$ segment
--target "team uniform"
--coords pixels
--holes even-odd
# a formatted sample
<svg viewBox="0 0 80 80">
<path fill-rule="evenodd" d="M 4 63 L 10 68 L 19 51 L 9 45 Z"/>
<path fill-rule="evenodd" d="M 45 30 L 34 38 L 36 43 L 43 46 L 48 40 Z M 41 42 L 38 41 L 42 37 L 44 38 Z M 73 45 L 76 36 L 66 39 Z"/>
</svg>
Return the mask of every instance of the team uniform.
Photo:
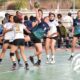
<svg viewBox="0 0 80 80">
<path fill-rule="evenodd" d="M 5 32 L 4 38 L 4 42 L 2 43 L 5 43 L 12 44 L 12 43 L 14 39 L 14 31 L 10 31 L 6 33 Z M 7 31 L 8 30 L 12 29 L 14 24 L 9 22 L 5 24 L 4 23 L 4 27 Z"/>
<path fill-rule="evenodd" d="M 77 17 L 76 20 L 75 18 L 73 22 L 74 32 L 74 37 L 80 37 L 80 21 Z"/>
<path fill-rule="evenodd" d="M 0 35 L 4 34 L 3 33 L 3 25 L 0 24 Z"/>
<path fill-rule="evenodd" d="M 26 29 L 26 26 L 22 24 L 15 24 L 13 28 L 14 34 L 14 42 L 13 42 L 15 46 L 24 46 L 25 45 L 24 36 L 24 31 L 22 30 Z"/>
<path fill-rule="evenodd" d="M 80 19 L 77 18 L 73 20 L 74 33 L 73 37 L 74 36 L 73 40 L 75 38 L 77 38 L 77 40 L 80 36 Z M 72 51 L 72 53 L 70 57 L 69 56 L 69 60 L 73 60 L 72 59 L 74 56 L 74 51 Z M 74 43 L 73 45 L 75 45 Z"/>
<path fill-rule="evenodd" d="M 32 42 L 35 43 L 41 43 L 41 39 L 43 39 L 45 34 L 46 34 L 49 29 L 49 27 L 47 23 L 43 22 L 40 23 L 31 30 L 31 32 L 30 37 Z"/>
<path fill-rule="evenodd" d="M 0 45 L 2 45 L 3 37 L 3 25 L 0 24 Z"/>
<path fill-rule="evenodd" d="M 53 33 L 57 33 L 57 27 L 59 25 L 58 22 L 55 20 L 51 22 L 49 21 L 48 25 L 49 25 L 50 29 L 49 31 L 51 36 L 52 35 L 50 38 L 50 39 L 55 39 L 56 40 L 57 39 L 57 35 Z M 53 35 L 52 35 L 53 34 Z"/>
</svg>

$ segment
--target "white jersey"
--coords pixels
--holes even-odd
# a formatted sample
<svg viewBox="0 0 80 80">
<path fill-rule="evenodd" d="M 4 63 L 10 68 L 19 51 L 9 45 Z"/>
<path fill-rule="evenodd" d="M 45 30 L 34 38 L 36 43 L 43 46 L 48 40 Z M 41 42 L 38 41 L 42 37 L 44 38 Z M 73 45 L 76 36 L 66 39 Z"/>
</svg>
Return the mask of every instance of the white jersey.
<svg viewBox="0 0 80 80">
<path fill-rule="evenodd" d="M 4 38 L 5 40 L 9 40 L 11 43 L 13 41 L 14 35 L 14 31 L 10 31 L 6 33 L 5 32 Z M 12 28 L 14 24 L 14 23 L 9 22 L 4 24 L 4 28 L 8 30 L 11 29 L 12 29 Z"/>
<path fill-rule="evenodd" d="M 48 21 L 50 22 L 48 24 L 50 28 L 49 33 L 50 35 L 56 33 L 57 31 L 57 27 L 55 27 L 59 25 L 57 21 L 55 20 L 52 22 Z M 55 35 L 51 36 L 53 37 L 57 36 Z"/>
<path fill-rule="evenodd" d="M 63 25 L 67 28 L 71 28 L 73 24 L 73 18 L 69 16 L 65 16 L 63 19 Z"/>
<path fill-rule="evenodd" d="M 14 32 L 14 39 L 24 39 L 24 31 L 22 30 L 26 29 L 26 26 L 23 24 L 18 23 L 16 24 L 15 24 L 13 28 Z"/>
</svg>

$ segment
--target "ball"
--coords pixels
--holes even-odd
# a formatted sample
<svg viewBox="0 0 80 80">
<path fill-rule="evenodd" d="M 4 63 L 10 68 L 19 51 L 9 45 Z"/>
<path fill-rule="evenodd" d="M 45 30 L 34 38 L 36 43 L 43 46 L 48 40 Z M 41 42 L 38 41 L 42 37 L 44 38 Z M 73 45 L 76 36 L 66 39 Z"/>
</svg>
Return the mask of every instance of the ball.
<svg viewBox="0 0 80 80">
<path fill-rule="evenodd" d="M 34 2 L 34 6 L 35 8 L 39 8 L 40 7 L 40 3 L 38 2 Z"/>
</svg>

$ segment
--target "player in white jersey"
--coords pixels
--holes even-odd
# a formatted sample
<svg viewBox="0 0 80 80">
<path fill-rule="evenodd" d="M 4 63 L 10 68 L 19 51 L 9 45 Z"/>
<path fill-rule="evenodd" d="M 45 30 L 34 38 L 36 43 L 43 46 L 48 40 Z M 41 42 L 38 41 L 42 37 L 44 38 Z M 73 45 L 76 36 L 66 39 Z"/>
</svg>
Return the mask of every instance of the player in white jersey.
<svg viewBox="0 0 80 80">
<path fill-rule="evenodd" d="M 4 36 L 4 40 L 1 54 L 0 55 L 0 63 L 1 63 L 3 58 L 4 58 L 6 51 L 9 46 L 11 47 L 13 44 L 14 33 L 15 32 L 11 31 L 10 30 L 14 24 L 13 17 L 13 15 L 10 15 L 9 18 L 9 22 L 4 24 L 4 32 L 3 30 Z M 20 59 L 20 57 L 17 51 L 15 52 L 16 54 L 16 58 L 17 56 L 19 66 L 21 66 Z"/>
<path fill-rule="evenodd" d="M 13 27 L 14 34 L 14 38 L 13 47 L 12 45 L 10 53 L 11 55 L 11 59 L 13 63 L 13 69 L 16 69 L 16 60 L 14 56 L 15 51 L 19 48 L 20 49 L 20 53 L 24 61 L 26 70 L 28 69 L 28 65 L 27 61 L 26 56 L 24 53 L 25 47 L 24 34 L 23 30 L 24 30 L 29 33 L 31 32 L 29 31 L 28 31 L 26 27 L 24 27 L 26 26 L 20 23 L 20 19 L 16 16 L 14 16 L 14 21 L 15 23 Z"/>
<path fill-rule="evenodd" d="M 55 63 L 54 57 L 55 53 L 55 48 L 57 36 L 57 27 L 55 26 L 58 26 L 58 23 L 55 19 L 55 14 L 53 13 L 49 13 L 49 21 L 48 26 L 49 24 L 50 29 L 47 34 L 45 45 L 45 47 L 47 58 L 47 62 L 45 63 Z M 50 55 L 49 52 L 49 48 L 51 50 L 51 54 Z M 51 58 L 50 56 L 51 55 Z"/>
</svg>

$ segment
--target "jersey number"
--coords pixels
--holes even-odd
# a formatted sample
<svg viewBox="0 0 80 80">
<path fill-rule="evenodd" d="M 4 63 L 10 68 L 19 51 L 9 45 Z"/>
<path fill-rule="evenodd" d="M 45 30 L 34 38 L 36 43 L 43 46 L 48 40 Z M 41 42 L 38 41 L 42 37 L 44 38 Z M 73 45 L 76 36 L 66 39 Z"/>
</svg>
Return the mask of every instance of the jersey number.
<svg viewBox="0 0 80 80">
<path fill-rule="evenodd" d="M 16 26 L 16 32 L 19 32 L 20 30 L 20 28 L 17 24 Z"/>
</svg>

